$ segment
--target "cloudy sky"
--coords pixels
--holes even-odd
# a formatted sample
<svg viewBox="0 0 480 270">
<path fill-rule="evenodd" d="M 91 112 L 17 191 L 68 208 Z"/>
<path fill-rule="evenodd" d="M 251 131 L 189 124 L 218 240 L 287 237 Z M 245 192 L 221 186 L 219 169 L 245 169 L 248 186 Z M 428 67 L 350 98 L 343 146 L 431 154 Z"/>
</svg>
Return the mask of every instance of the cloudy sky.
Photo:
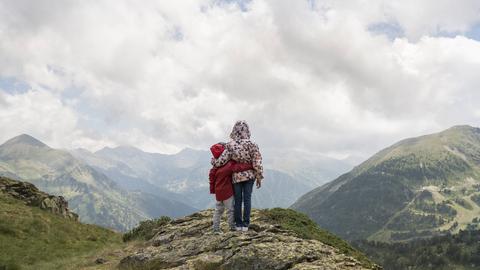
<svg viewBox="0 0 480 270">
<path fill-rule="evenodd" d="M 348 0 L 253 0 L 249 1 L 217 0 L 147 1 L 117 0 L 0 0 L 0 142 L 24 132 L 30 134 L 55 147 L 68 148 L 82 147 L 95 150 L 107 145 L 134 145 L 148 151 L 172 153 L 184 147 L 203 148 L 226 138 L 235 120 L 244 119 L 250 123 L 254 138 L 261 148 L 299 149 L 340 157 L 351 155 L 369 155 L 402 138 L 438 131 L 459 124 L 480 125 L 480 0 Z"/>
</svg>

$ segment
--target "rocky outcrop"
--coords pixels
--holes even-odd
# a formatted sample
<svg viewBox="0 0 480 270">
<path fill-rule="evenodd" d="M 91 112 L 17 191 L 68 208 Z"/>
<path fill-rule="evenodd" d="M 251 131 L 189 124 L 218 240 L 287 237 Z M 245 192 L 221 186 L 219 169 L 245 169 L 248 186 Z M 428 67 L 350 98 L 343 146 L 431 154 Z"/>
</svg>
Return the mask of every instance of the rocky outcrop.
<svg viewBox="0 0 480 270">
<path fill-rule="evenodd" d="M 23 201 L 26 205 L 40 208 L 58 215 L 60 215 L 68 219 L 71 219 L 77 221 L 78 219 L 78 215 L 70 211 L 68 207 L 68 203 L 63 196 L 54 196 L 41 191 L 31 183 L 13 180 L 5 177 L 0 177 L 0 192 L 7 194 L 16 199 Z"/>
<path fill-rule="evenodd" d="M 154 236 L 134 252 L 121 260 L 119 269 L 236 269 L 240 270 L 257 269 L 348 269 L 352 270 L 367 269 L 381 269 L 373 264 L 369 266 L 350 256 L 345 255 L 335 247 L 327 245 L 317 240 L 300 238 L 297 234 L 278 225 L 265 218 L 262 210 L 253 210 L 252 215 L 252 224 L 249 232 L 233 232 L 227 231 L 227 224 L 222 224 L 225 233 L 215 234 L 211 232 L 211 220 L 213 212 L 209 209 L 186 217 L 168 222 L 154 229 Z"/>
</svg>

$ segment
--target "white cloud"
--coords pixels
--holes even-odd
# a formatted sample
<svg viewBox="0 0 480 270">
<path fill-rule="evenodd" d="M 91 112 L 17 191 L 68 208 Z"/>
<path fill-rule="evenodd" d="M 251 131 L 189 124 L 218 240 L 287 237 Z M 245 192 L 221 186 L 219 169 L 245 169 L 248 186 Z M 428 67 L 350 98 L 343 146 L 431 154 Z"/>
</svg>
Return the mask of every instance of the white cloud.
<svg viewBox="0 0 480 270">
<path fill-rule="evenodd" d="M 251 124 L 254 136 L 261 147 L 303 148 L 308 150 L 342 155 L 346 153 L 369 154 L 401 138 L 439 130 L 455 124 L 478 124 L 479 95 L 477 91 L 480 80 L 474 71 L 479 70 L 480 42 L 460 36 L 453 38 L 438 37 L 443 33 L 463 33 L 477 21 L 480 5 L 475 1 L 401 1 L 340 1 L 311 1 L 255 0 L 247 3 L 245 11 L 233 2 L 207 1 L 183 1 L 171 2 L 145 1 L 138 3 L 127 1 L 51 1 L 49 5 L 33 1 L 12 1 L 2 0 L 0 8 L 0 78 L 14 78 L 28 83 L 33 89 L 26 93 L 14 94 L 6 92 L 0 96 L 1 124 L 11 126 L 9 134 L 2 134 L 5 139 L 17 132 L 27 132 L 63 147 L 83 146 L 94 149 L 106 144 L 134 144 L 147 150 L 173 152 L 185 146 L 206 148 L 210 143 L 226 139 L 232 124 L 238 119 L 247 119 Z M 382 22 L 399 24 L 406 36 L 392 40 L 369 31 L 369 25 Z M 21 124 L 12 119 L 13 115 L 25 119 Z M 14 115 L 9 111 L 16 106 Z"/>
<path fill-rule="evenodd" d="M 34 135 L 46 140 L 58 142 L 58 146 L 69 142 L 76 133 L 75 129 L 76 119 L 75 113 L 68 108 L 64 107 L 59 100 L 47 91 L 33 90 L 23 94 L 4 94 L 0 92 L 0 100 L 2 100 L 0 110 L 0 125 L 3 127 L 0 140 L 4 141 L 14 136 L 24 133 L 30 132 Z"/>
</svg>

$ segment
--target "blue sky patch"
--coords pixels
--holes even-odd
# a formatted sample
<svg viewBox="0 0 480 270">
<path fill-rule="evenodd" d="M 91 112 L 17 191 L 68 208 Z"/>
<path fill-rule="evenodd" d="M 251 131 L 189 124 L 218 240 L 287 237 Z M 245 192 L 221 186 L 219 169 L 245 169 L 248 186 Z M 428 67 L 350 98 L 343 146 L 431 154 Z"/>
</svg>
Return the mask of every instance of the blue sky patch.
<svg viewBox="0 0 480 270">
<path fill-rule="evenodd" d="M 3 91 L 10 94 L 21 94 L 26 92 L 31 88 L 30 85 L 13 77 L 1 77 L 0 75 L 0 91 Z"/>
<path fill-rule="evenodd" d="M 480 22 L 471 27 L 465 34 L 465 36 L 471 39 L 478 40 L 476 41 L 480 41 Z"/>
<path fill-rule="evenodd" d="M 170 34 L 171 38 L 176 41 L 182 41 L 184 39 L 184 35 L 182 29 L 178 26 L 174 26 L 172 30 L 171 28 Z"/>
<path fill-rule="evenodd" d="M 238 5 L 241 10 L 245 12 L 248 11 L 248 7 L 249 3 L 253 0 L 221 0 L 218 2 L 232 3 L 234 3 Z"/>
<path fill-rule="evenodd" d="M 474 25 L 466 32 L 458 31 L 453 31 L 451 32 L 439 30 L 438 29 L 437 33 L 433 36 L 438 37 L 454 38 L 457 36 L 464 36 L 468 38 L 480 41 L 480 23 L 478 23 Z"/>
<path fill-rule="evenodd" d="M 368 26 L 368 30 L 374 34 L 385 35 L 391 40 L 393 40 L 396 38 L 404 37 L 404 31 L 398 23 L 391 23 L 382 22 L 378 23 L 372 24 Z"/>
</svg>

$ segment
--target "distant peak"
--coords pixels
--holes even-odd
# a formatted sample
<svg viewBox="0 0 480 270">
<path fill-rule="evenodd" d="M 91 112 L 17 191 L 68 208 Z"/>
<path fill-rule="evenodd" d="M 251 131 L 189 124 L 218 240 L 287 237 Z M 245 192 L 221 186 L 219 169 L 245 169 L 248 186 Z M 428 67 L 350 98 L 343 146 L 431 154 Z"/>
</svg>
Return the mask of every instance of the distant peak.
<svg viewBox="0 0 480 270">
<path fill-rule="evenodd" d="M 446 130 L 471 130 L 478 129 L 469 125 L 456 125 Z"/>
<path fill-rule="evenodd" d="M 121 145 L 114 148 L 114 149 L 118 150 L 122 150 L 137 151 L 143 151 L 141 150 L 140 149 L 133 146 L 127 145 Z"/>
<path fill-rule="evenodd" d="M 469 126 L 471 125 L 456 125 L 440 133 L 447 134 L 461 134 L 472 133 L 479 134 L 480 132 L 480 128 Z"/>
<path fill-rule="evenodd" d="M 75 152 L 80 153 L 90 154 L 93 153 L 89 150 L 84 148 L 77 148 L 72 150 Z"/>
<path fill-rule="evenodd" d="M 187 148 L 189 147 L 185 148 L 179 151 L 177 154 L 183 154 L 190 153 L 194 153 L 198 152 L 198 150 L 191 148 Z"/>
<path fill-rule="evenodd" d="M 10 145 L 15 145 L 20 144 L 32 146 L 41 147 L 48 147 L 47 145 L 35 138 L 27 134 L 21 134 L 21 135 L 14 137 L 4 143 L 3 146 Z"/>
<path fill-rule="evenodd" d="M 95 153 L 108 153 L 127 154 L 133 154 L 144 153 L 143 151 L 135 147 L 126 145 L 120 145 L 122 146 L 112 147 L 105 147 Z"/>
</svg>

